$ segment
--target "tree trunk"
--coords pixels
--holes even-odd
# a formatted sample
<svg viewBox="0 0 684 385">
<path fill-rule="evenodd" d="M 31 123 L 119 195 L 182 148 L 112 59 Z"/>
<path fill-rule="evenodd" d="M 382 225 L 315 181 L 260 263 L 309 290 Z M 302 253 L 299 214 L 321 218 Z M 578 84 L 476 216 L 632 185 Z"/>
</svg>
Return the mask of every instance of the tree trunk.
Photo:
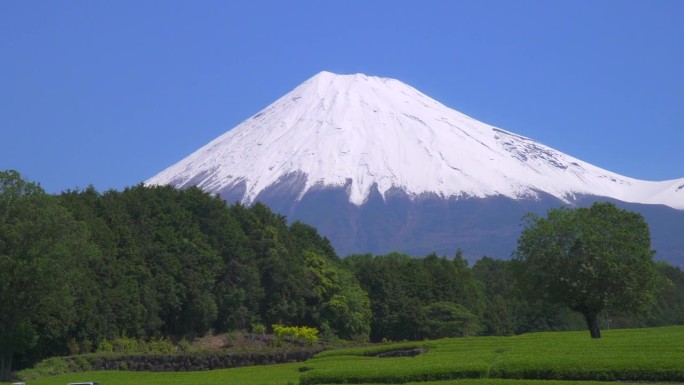
<svg viewBox="0 0 684 385">
<path fill-rule="evenodd" d="M 586 320 L 587 326 L 590 332 L 591 338 L 595 338 L 597 339 L 601 338 L 601 335 L 598 320 L 598 316 L 595 314 L 585 314 L 585 318 Z"/>
</svg>

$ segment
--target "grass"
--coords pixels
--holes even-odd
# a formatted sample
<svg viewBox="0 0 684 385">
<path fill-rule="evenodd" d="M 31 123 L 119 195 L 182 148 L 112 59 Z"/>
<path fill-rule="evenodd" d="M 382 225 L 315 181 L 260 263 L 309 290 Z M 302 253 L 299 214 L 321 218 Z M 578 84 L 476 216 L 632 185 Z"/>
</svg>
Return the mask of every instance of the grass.
<svg viewBox="0 0 684 385">
<path fill-rule="evenodd" d="M 197 372 L 165 372 L 161 373 L 143 372 L 105 371 L 73 373 L 41 378 L 27 382 L 27 385 L 65 385 L 71 382 L 94 381 L 102 385 L 189 385 L 195 384 L 212 385 L 242 384 L 247 385 L 284 385 L 290 383 L 297 384 L 301 374 L 298 369 L 303 363 L 293 363 L 264 366 L 252 366 L 239 368 Z"/>
<path fill-rule="evenodd" d="M 355 350 L 349 353 L 330 351 L 321 353 L 305 364 L 312 369 L 302 374 L 302 384 L 353 383 L 398 383 L 442 380 L 482 378 L 572 380 L 684 382 L 684 326 L 674 327 L 606 331 L 602 339 L 596 340 L 589 338 L 586 332 L 536 333 L 510 337 L 479 337 L 430 341 L 430 351 L 417 357 L 386 359 L 365 356 Z"/>
<path fill-rule="evenodd" d="M 45 377 L 27 383 L 27 385 L 64 385 L 69 382 L 84 381 L 96 381 L 103 385 L 121 385 L 146 384 L 151 385 L 198 384 L 215 385 L 238 384 L 252 385 L 289 384 L 304 384 L 361 383 L 370 384 L 403 383 L 426 385 L 463 385 L 467 384 L 486 385 L 597 385 L 612 381 L 684 382 L 684 326 L 605 331 L 601 340 L 592 340 L 586 332 L 535 333 L 509 337 L 476 337 L 326 351 L 305 362 L 267 366 L 259 366 L 200 372 L 166 373 L 114 372 L 91 372 Z M 382 358 L 372 356 L 392 348 L 428 347 L 427 353 L 412 357 Z"/>
</svg>

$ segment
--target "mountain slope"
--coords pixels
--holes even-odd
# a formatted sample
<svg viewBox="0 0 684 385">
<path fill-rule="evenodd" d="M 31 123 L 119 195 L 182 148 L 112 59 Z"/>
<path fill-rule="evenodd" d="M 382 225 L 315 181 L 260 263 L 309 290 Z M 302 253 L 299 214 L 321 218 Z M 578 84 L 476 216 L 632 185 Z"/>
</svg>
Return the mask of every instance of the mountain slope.
<svg viewBox="0 0 684 385">
<path fill-rule="evenodd" d="M 337 75 L 327 72 L 321 72 L 252 117 L 146 182 L 150 184 L 196 185 L 208 191 L 224 194 L 250 204 L 261 193 L 275 186 L 295 194 L 298 199 L 314 187 L 345 187 L 351 203 L 362 206 L 375 186 L 383 198 L 391 189 L 403 190 L 411 199 L 430 193 L 442 197 L 479 197 L 539 198 L 541 193 L 551 195 L 565 202 L 573 202 L 577 196 L 590 195 L 608 197 L 628 202 L 666 205 L 678 209 L 684 209 L 684 179 L 659 182 L 636 180 L 594 166 L 529 139 L 480 122 L 445 106 L 400 81 L 362 75 Z"/>
<path fill-rule="evenodd" d="M 263 110 L 174 165 L 148 180 L 146 184 L 170 184 L 180 188 L 196 185 L 205 190 L 220 195 L 229 203 L 261 201 L 293 221 L 299 220 L 314 226 L 331 241 L 338 254 L 367 253 L 382 254 L 397 250 L 421 257 L 431 252 L 452 256 L 458 247 L 472 260 L 484 255 L 509 258 L 519 236 L 521 218 L 528 212 L 543 214 L 550 208 L 564 205 L 586 206 L 597 200 L 613 201 L 624 208 L 642 213 L 650 224 L 656 257 L 684 267 L 684 179 L 656 182 L 637 180 L 599 168 L 525 137 L 488 125 L 448 108 L 411 87 L 396 80 L 360 75 L 337 75 L 322 71 Z"/>
</svg>

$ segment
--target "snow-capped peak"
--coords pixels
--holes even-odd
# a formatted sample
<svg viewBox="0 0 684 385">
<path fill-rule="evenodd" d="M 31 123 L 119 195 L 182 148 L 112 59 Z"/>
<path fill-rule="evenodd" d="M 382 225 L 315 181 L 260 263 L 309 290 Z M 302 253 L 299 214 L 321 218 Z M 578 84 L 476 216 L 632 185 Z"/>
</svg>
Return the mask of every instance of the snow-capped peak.
<svg viewBox="0 0 684 385">
<path fill-rule="evenodd" d="M 397 80 L 360 74 L 338 75 L 324 71 L 309 79 L 269 106 L 184 159 L 148 180 L 147 184 L 171 184 L 182 187 L 192 183 L 207 191 L 219 193 L 239 185 L 244 185 L 243 203 L 252 203 L 263 190 L 275 185 L 288 176 L 297 175 L 306 179 L 299 196 L 310 189 L 327 186 L 346 187 L 351 203 L 359 205 L 366 200 L 374 185 L 382 195 L 396 187 L 414 197 L 427 193 L 445 197 L 456 196 L 482 197 L 500 195 L 515 198 L 534 196 L 544 192 L 569 202 L 574 196 L 587 194 L 614 198 L 622 201 L 665 205 L 684 210 L 684 179 L 656 182 L 637 180 L 599 168 L 527 138 L 483 123 L 445 106 L 415 89 Z"/>
</svg>

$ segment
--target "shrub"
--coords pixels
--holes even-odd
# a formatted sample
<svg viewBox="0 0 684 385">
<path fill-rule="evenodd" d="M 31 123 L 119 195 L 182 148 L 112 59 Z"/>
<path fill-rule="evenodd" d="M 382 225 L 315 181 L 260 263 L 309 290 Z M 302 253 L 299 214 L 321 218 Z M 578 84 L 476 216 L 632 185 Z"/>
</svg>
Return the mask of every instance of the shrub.
<svg viewBox="0 0 684 385">
<path fill-rule="evenodd" d="M 177 348 L 175 347 L 170 339 L 161 337 L 163 338 L 153 338 L 149 341 L 148 345 L 149 349 L 149 352 L 154 353 L 172 353 L 177 351 Z"/>
<path fill-rule="evenodd" d="M 97 351 L 97 352 L 102 353 L 113 353 L 113 344 L 107 339 L 103 339 L 98 346 Z"/>
<path fill-rule="evenodd" d="M 314 328 L 305 326 L 285 326 L 277 324 L 272 325 L 275 337 L 279 340 L 287 339 L 291 342 L 302 341 L 309 345 L 315 345 L 318 341 L 318 330 Z"/>
<path fill-rule="evenodd" d="M 89 371 L 92 369 L 92 365 L 86 358 L 82 356 L 79 356 L 75 358 L 73 362 L 73 366 L 79 371 Z"/>
<path fill-rule="evenodd" d="M 49 358 L 38 363 L 31 369 L 24 370 L 19 373 L 18 377 L 25 381 L 32 380 L 43 377 L 63 374 L 70 372 L 70 366 L 68 362 L 61 358 Z"/>
<path fill-rule="evenodd" d="M 178 343 L 178 347 L 180 350 L 180 351 L 185 353 L 191 351 L 192 347 L 191 343 L 184 337 Z"/>
<path fill-rule="evenodd" d="M 81 352 L 81 348 L 79 344 L 75 338 L 71 338 L 68 342 L 68 346 L 69 352 L 72 355 L 77 355 Z"/>
<path fill-rule="evenodd" d="M 93 349 L 93 342 L 88 339 L 86 339 L 82 341 L 81 346 L 81 353 L 84 354 L 91 353 Z"/>
<path fill-rule="evenodd" d="M 263 324 L 259 323 L 255 323 L 251 325 L 251 329 L 253 334 L 259 334 L 264 335 L 266 331 L 266 328 Z"/>
<path fill-rule="evenodd" d="M 119 353 L 134 353 L 139 352 L 142 350 L 138 340 L 132 338 L 124 337 L 117 337 L 112 340 L 113 351 Z"/>
</svg>

